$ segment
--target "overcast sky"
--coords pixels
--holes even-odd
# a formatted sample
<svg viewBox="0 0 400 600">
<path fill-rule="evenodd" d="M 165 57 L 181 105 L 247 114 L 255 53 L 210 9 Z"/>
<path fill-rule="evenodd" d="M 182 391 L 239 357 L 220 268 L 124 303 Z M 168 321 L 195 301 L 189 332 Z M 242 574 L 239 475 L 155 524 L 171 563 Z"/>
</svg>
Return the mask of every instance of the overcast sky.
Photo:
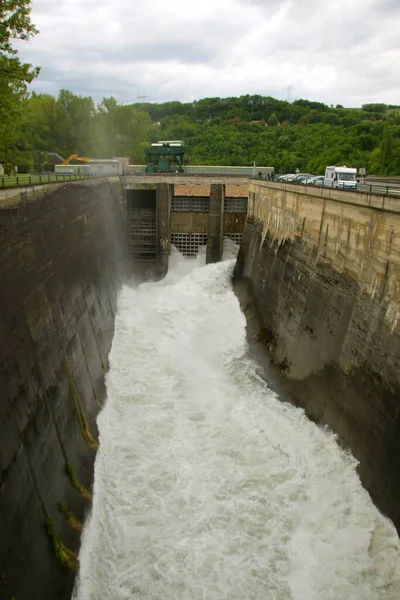
<svg viewBox="0 0 400 600">
<path fill-rule="evenodd" d="M 19 45 L 23 59 L 42 67 L 41 75 L 32 86 L 36 91 L 56 94 L 62 87 L 83 95 L 90 95 L 96 100 L 112 95 L 124 103 L 136 102 L 138 95 L 145 95 L 150 103 L 171 100 L 189 101 L 204 97 L 252 94 L 268 95 L 281 99 L 289 99 L 289 85 L 291 99 L 304 98 L 353 107 L 372 101 L 400 104 L 400 0 L 83 0 L 33 0 L 32 18 L 41 32 L 31 42 Z"/>
</svg>

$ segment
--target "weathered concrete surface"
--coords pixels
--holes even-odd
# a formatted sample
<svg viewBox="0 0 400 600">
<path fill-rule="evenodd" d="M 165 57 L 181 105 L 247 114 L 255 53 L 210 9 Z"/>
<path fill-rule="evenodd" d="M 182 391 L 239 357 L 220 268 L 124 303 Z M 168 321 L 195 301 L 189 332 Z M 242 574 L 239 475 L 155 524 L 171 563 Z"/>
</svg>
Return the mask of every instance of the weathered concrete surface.
<svg viewBox="0 0 400 600">
<path fill-rule="evenodd" d="M 79 484 L 90 490 L 96 444 L 96 417 L 104 398 L 104 375 L 113 334 L 117 295 L 121 282 L 128 277 L 130 266 L 129 249 L 117 184 L 104 180 L 56 185 L 41 192 L 38 197 L 22 194 L 28 203 L 21 202 L 9 209 L 0 208 L 0 305 L 1 309 L 0 334 L 0 598 L 16 597 L 20 600 L 70 598 L 74 574 L 60 565 L 45 528 L 46 519 L 54 519 L 54 530 L 60 542 L 75 552 L 79 550 L 80 534 L 72 528 L 60 510 L 59 503 L 66 502 L 72 514 L 82 520 L 89 503 L 76 488 Z M 77 480 L 67 474 L 67 465 L 71 466 Z"/>
<path fill-rule="evenodd" d="M 177 183 L 174 187 L 174 197 L 185 196 L 192 196 L 205 197 L 209 197 L 210 193 L 210 185 L 202 184 L 195 185 L 193 184 L 181 184 Z"/>
<path fill-rule="evenodd" d="M 304 407 L 309 416 L 319 422 L 328 424 L 352 450 L 360 462 L 359 470 L 362 481 L 379 507 L 389 515 L 400 530 L 400 213 L 400 205 L 391 199 L 334 190 L 316 190 L 254 182 L 249 188 L 249 211 L 235 273 L 236 277 L 245 277 L 251 284 L 255 302 L 263 321 L 262 337 L 269 348 L 272 359 L 291 380 L 290 389 L 294 402 Z"/>
<path fill-rule="evenodd" d="M 229 212 L 225 212 L 223 216 L 223 229 L 224 233 L 236 233 L 241 234 L 243 233 L 246 220 L 246 213 L 242 213 L 236 212 L 233 213 Z"/>
<path fill-rule="evenodd" d="M 174 187 L 174 194 L 176 197 L 181 196 L 205 196 L 209 197 L 210 193 L 210 185 L 204 184 L 183 184 L 177 183 Z M 248 183 L 243 183 L 241 184 L 227 184 L 225 187 L 225 197 L 239 197 L 248 198 Z"/>
<path fill-rule="evenodd" d="M 170 223 L 171 199 L 173 192 L 173 186 L 166 183 L 161 183 L 157 185 L 156 198 L 156 230 L 157 252 L 157 272 L 160 277 L 165 277 L 168 270 L 168 259 L 170 251 Z"/>
<path fill-rule="evenodd" d="M 206 234 L 208 231 L 209 214 L 205 212 L 183 212 L 171 211 L 171 231 L 183 233 L 193 233 L 193 232 Z"/>
<path fill-rule="evenodd" d="M 223 245 L 223 220 L 224 208 L 225 186 L 218 184 L 212 184 L 210 191 L 210 205 L 206 259 L 206 264 L 217 262 L 222 259 Z"/>
<path fill-rule="evenodd" d="M 231 184 L 235 186 L 248 185 L 249 180 L 248 176 L 222 175 L 224 174 L 208 176 L 167 173 L 163 173 L 161 174 L 148 174 L 126 175 L 123 177 L 124 181 L 124 186 L 128 189 L 134 189 L 140 184 L 151 184 L 166 183 L 173 184 L 177 186 L 182 185 L 192 185 L 196 186 L 200 185 L 223 184 Z"/>
</svg>

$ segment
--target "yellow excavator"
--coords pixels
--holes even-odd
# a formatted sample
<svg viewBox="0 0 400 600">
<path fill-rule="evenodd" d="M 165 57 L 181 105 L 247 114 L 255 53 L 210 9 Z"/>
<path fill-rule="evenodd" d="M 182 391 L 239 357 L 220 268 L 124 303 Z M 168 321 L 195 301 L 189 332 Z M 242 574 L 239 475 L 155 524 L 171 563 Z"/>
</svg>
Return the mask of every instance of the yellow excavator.
<svg viewBox="0 0 400 600">
<path fill-rule="evenodd" d="M 81 161 L 82 162 L 89 163 L 90 159 L 91 158 L 85 157 L 81 157 L 77 154 L 71 154 L 70 156 L 61 163 L 61 165 L 67 165 L 73 160 Z"/>
</svg>

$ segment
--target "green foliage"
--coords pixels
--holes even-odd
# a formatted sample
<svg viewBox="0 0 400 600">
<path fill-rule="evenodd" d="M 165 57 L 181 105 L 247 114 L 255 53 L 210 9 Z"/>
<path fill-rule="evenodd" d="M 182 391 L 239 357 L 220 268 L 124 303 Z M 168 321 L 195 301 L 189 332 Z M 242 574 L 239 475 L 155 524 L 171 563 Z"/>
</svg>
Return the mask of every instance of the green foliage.
<svg viewBox="0 0 400 600">
<path fill-rule="evenodd" d="M 16 104 L 10 100 L 10 112 L 23 113 L 25 117 L 13 146 L 13 158 L 26 169 L 28 165 L 42 166 L 52 152 L 65 157 L 74 152 L 94 158 L 103 157 L 128 156 L 131 164 L 144 164 L 144 147 L 159 139 L 183 139 L 187 148 L 189 162 L 193 164 L 224 165 L 246 165 L 273 166 L 277 172 L 291 172 L 297 169 L 304 172 L 323 173 L 327 164 L 343 164 L 366 168 L 368 173 L 387 175 L 399 174 L 400 113 L 398 107 L 375 103 L 349 109 L 339 105 L 330 107 L 322 103 L 299 99 L 292 103 L 258 95 L 222 98 L 206 98 L 193 102 L 139 103 L 122 105 L 114 97 L 104 98 L 98 105 L 89 97 L 76 95 L 67 90 L 61 90 L 57 98 L 44 94 L 33 94 Z M 8 119 L 0 126 L 13 128 L 12 119 Z"/>
<path fill-rule="evenodd" d="M 151 136 L 152 124 L 150 116 L 145 112 L 131 105 L 121 105 L 112 97 L 110 98 L 104 98 L 100 104 L 94 119 L 94 130 L 92 155 L 101 157 L 108 156 L 128 156 L 131 162 L 135 164 L 139 164 L 144 162 L 144 148 Z"/>
<path fill-rule="evenodd" d="M 31 0 L 2 0 L 0 7 L 0 51 L 12 54 L 16 54 L 16 50 L 12 47 L 11 40 L 14 39 L 28 40 L 33 35 L 37 33 L 35 27 L 30 20 L 30 14 Z"/>
<path fill-rule="evenodd" d="M 276 113 L 272 113 L 269 118 L 268 123 L 270 127 L 274 127 L 279 125 L 279 122 Z"/>
<path fill-rule="evenodd" d="M 23 108 L 22 101 L 26 92 L 27 86 L 37 75 L 40 70 L 20 61 L 17 55 L 17 51 L 12 44 L 13 40 L 29 40 L 37 31 L 30 19 L 30 0 L 1 0 L 0 5 L 0 156 L 3 162 L 7 162 L 8 158 L 13 159 L 11 149 L 16 145 L 18 136 L 20 132 L 23 119 Z"/>
<path fill-rule="evenodd" d="M 0 162 L 10 167 L 18 163 L 21 172 L 28 172 L 33 166 L 48 169 L 51 153 L 67 156 L 73 153 L 94 157 L 128 156 L 131 163 L 143 163 L 146 144 L 161 138 L 183 139 L 187 145 L 191 163 L 243 165 L 273 165 L 277 171 L 293 171 L 298 167 L 301 171 L 322 172 L 327 164 L 343 163 L 364 168 L 376 174 L 398 174 L 400 169 L 400 107 L 379 103 L 364 104 L 361 109 L 347 109 L 340 105 L 330 107 L 320 102 L 298 99 L 291 103 L 260 95 L 204 98 L 187 104 L 178 101 L 121 105 L 114 97 L 104 98 L 97 106 L 92 98 L 76 95 L 67 90 L 61 90 L 57 98 L 44 94 L 26 95 L 27 87 L 40 70 L 20 61 L 13 40 L 29 40 L 37 31 L 30 18 L 31 0 L 0 0 Z M 83 434 L 87 442 L 95 448 L 96 444 L 91 435 L 71 377 L 69 377 L 70 388 Z"/>
<path fill-rule="evenodd" d="M 371 104 L 366 104 L 362 105 L 362 110 L 367 112 L 378 113 L 383 113 L 387 110 L 387 106 L 386 104 L 378 103 L 373 103 Z"/>
</svg>

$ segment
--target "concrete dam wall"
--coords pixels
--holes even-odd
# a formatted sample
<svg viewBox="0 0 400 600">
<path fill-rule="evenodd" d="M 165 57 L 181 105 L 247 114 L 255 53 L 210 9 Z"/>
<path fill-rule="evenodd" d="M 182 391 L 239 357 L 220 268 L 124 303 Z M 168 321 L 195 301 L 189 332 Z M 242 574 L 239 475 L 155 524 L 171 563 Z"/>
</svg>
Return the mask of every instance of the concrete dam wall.
<svg viewBox="0 0 400 600">
<path fill-rule="evenodd" d="M 113 335 L 117 296 L 121 283 L 130 276 L 131 261 L 119 185 L 105 179 L 95 182 L 49 186 L 36 197 L 33 190 L 11 206 L 0 205 L 0 275 L 1 279 L 0 366 L 0 598 L 39 599 L 70 598 L 80 540 L 80 524 L 90 504 L 93 464 L 97 446 L 96 417 L 104 399 L 104 376 Z"/>
<path fill-rule="evenodd" d="M 235 272 L 235 278 L 245 278 L 250 284 L 252 298 L 262 322 L 259 336 L 268 347 L 272 361 L 288 378 L 287 383 L 293 402 L 305 408 L 306 413 L 315 421 L 330 426 L 360 462 L 359 471 L 363 483 L 378 506 L 400 527 L 400 204 L 394 199 L 330 190 L 315 189 L 271 183 L 252 182 L 250 186 L 248 214 Z"/>
<path fill-rule="evenodd" d="M 136 189 L 134 181 L 123 191 L 115 180 L 104 180 L 51 186 L 24 194 L 11 205 L 0 205 L 0 307 L 0 600 L 70 598 L 77 564 L 81 524 L 90 505 L 94 461 L 97 445 L 96 417 L 104 400 L 104 377 L 113 336 L 117 296 L 122 283 L 131 279 L 134 259 L 145 254 L 144 265 L 155 263 L 159 274 L 167 269 L 171 242 L 191 257 L 200 244 L 210 240 L 208 262 L 217 261 L 223 234 L 241 239 L 247 204 L 241 191 L 217 181 L 201 189 L 198 181 L 175 184 L 170 180 Z M 400 381 L 400 335 L 399 324 L 400 280 L 400 209 L 394 200 L 335 191 L 304 188 L 264 182 L 250 183 L 248 213 L 235 275 L 251 282 L 255 302 L 263 322 L 259 335 L 268 347 L 274 363 L 288 376 L 289 393 L 314 421 L 328 424 L 348 444 L 361 462 L 360 474 L 374 501 L 400 526 L 400 428 L 399 419 Z"/>
</svg>

